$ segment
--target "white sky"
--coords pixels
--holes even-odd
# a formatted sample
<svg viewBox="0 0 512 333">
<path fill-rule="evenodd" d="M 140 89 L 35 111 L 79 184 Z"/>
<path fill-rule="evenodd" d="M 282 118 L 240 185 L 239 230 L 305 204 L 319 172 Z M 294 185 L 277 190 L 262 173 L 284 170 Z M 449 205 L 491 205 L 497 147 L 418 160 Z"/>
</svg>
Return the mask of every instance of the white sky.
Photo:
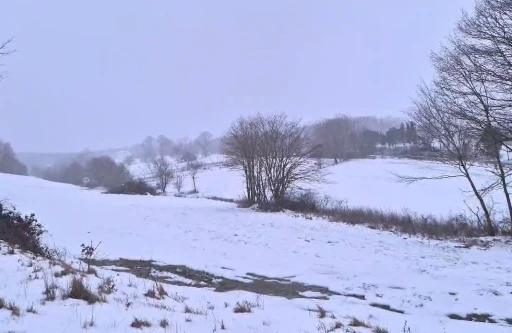
<svg viewBox="0 0 512 333">
<path fill-rule="evenodd" d="M 194 136 L 204 129 L 220 136 L 233 119 L 242 114 L 257 111 L 282 111 L 309 121 L 342 113 L 357 115 L 399 116 L 408 105 L 421 78 L 430 76 L 429 54 L 453 28 L 463 7 L 472 8 L 473 0 L 322 0 L 268 0 L 250 1 L 228 0 L 137 0 L 79 1 L 53 0 L 37 1 L 0 1 L 0 41 L 15 36 L 13 45 L 19 52 L 1 60 L 9 75 L 0 85 L 0 138 L 11 141 L 17 151 L 76 151 L 85 148 L 97 149 L 130 145 L 149 135 L 165 134 L 170 137 Z"/>
</svg>

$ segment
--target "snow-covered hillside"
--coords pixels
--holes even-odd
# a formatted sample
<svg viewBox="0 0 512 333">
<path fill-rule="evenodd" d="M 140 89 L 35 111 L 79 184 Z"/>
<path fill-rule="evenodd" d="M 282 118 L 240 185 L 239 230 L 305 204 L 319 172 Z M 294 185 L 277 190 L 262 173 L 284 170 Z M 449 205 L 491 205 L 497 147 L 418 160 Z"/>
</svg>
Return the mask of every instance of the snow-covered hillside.
<svg viewBox="0 0 512 333">
<path fill-rule="evenodd" d="M 22 254 L 0 255 L 1 298 L 20 305 L 20 317 L 5 309 L 0 310 L 0 328 L 7 331 L 48 332 L 79 332 L 87 329 L 94 332 L 131 332 L 134 318 L 147 319 L 152 325 L 147 331 L 165 331 L 158 324 L 165 318 L 170 324 L 166 332 L 209 332 L 223 329 L 232 332 L 377 332 L 377 326 L 398 333 L 410 326 L 410 333 L 509 332 L 512 328 L 512 266 L 510 246 L 496 241 L 490 248 L 463 248 L 457 243 L 426 240 L 282 213 L 268 214 L 238 208 L 232 204 L 197 198 L 110 195 L 28 177 L 0 175 L 0 197 L 9 199 L 23 212 L 34 212 L 50 231 L 45 240 L 53 246 L 66 249 L 69 257 L 78 256 L 81 243 L 100 243 L 100 262 L 96 263 L 99 278 L 89 275 L 86 282 L 94 289 L 110 276 L 115 281 L 116 291 L 105 296 L 107 302 L 91 305 L 72 299 L 63 300 L 70 276 L 50 279 L 57 285 L 57 300 L 43 304 L 44 276 L 50 277 L 62 269 L 40 259 L 31 259 Z M 224 169 L 213 169 L 202 174 L 200 191 L 209 186 L 220 194 L 234 178 Z M 146 292 L 157 284 L 163 285 L 169 295 L 158 300 Z M 488 314 L 494 323 L 481 323 L 450 319 L 469 315 L 481 318 Z M 369 324 L 370 328 L 348 326 L 353 316 Z M 206 181 L 209 172 L 225 172 L 226 179 L 210 176 L 211 184 Z M 238 303 L 252 309 L 250 313 L 235 312 Z M 25 311 L 34 304 L 37 314 Z M 94 327 L 86 326 L 93 317 Z M 324 316 L 320 308 L 328 311 Z"/>
</svg>

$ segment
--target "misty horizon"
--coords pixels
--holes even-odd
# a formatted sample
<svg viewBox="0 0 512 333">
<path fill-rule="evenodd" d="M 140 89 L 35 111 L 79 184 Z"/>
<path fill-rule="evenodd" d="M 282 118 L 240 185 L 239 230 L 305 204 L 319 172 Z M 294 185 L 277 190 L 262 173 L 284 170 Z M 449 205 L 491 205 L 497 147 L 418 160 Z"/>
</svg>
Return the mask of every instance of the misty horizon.
<svg viewBox="0 0 512 333">
<path fill-rule="evenodd" d="M 0 4 L 1 41 L 14 36 L 12 47 L 18 51 L 2 60 L 8 75 L 0 85 L 0 97 L 4 119 L 0 124 L 1 139 L 10 142 L 18 152 L 63 153 L 126 147 L 142 140 L 145 136 L 162 134 L 171 138 L 194 137 L 203 130 L 219 137 L 237 117 L 255 112 L 286 112 L 291 118 L 300 118 L 309 123 L 342 113 L 353 116 L 401 117 L 422 78 L 429 78 L 432 73 L 428 55 L 452 29 L 463 8 L 468 9 L 474 4 L 470 0 L 418 2 L 395 0 L 390 3 L 346 2 L 329 1 L 318 5 L 285 1 L 277 3 L 266 1 L 251 4 L 232 1 L 210 2 L 201 1 L 141 3 L 113 1 L 96 6 L 60 1 L 53 1 L 25 6 L 18 1 Z"/>
</svg>

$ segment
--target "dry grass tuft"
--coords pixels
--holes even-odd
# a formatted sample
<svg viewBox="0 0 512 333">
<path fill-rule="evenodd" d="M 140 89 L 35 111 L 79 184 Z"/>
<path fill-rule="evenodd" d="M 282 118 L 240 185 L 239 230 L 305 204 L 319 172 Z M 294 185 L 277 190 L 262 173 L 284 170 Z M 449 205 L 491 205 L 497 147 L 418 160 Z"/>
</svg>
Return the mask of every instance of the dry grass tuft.
<svg viewBox="0 0 512 333">
<path fill-rule="evenodd" d="M 117 291 L 116 286 L 112 278 L 110 277 L 107 278 L 102 280 L 98 287 L 98 290 L 100 294 L 104 294 L 109 295 Z"/>
<path fill-rule="evenodd" d="M 133 328 L 140 329 L 144 328 L 144 327 L 148 328 L 152 326 L 152 325 L 148 320 L 144 319 L 142 319 L 134 318 L 130 326 Z"/>
<path fill-rule="evenodd" d="M 94 304 L 103 301 L 99 296 L 92 292 L 92 290 L 84 283 L 83 279 L 77 277 L 73 277 L 70 283 L 66 294 L 67 298 L 69 298 L 86 301 L 89 304 Z"/>
<path fill-rule="evenodd" d="M 318 305 L 317 306 L 318 318 L 322 319 L 327 317 L 327 312 L 322 306 Z"/>
<path fill-rule="evenodd" d="M 361 327 L 370 328 L 370 325 L 364 321 L 361 320 L 355 317 L 352 317 L 351 320 L 348 325 L 354 327 Z"/>
<path fill-rule="evenodd" d="M 18 317 L 21 315 L 21 311 L 19 307 L 12 301 L 5 305 L 5 309 L 11 311 L 12 316 L 14 316 Z"/>
<path fill-rule="evenodd" d="M 167 319 L 162 319 L 161 321 L 160 319 L 159 325 L 161 328 L 165 329 L 170 325 Z"/>
<path fill-rule="evenodd" d="M 247 301 L 242 301 L 244 302 L 237 302 L 234 307 L 233 310 L 234 313 L 251 313 L 253 308 L 252 304 L 251 303 Z"/>
<path fill-rule="evenodd" d="M 183 312 L 187 314 L 202 315 L 206 315 L 206 311 L 200 309 L 196 309 L 192 308 L 187 305 L 185 305 L 184 310 Z"/>
<path fill-rule="evenodd" d="M 38 312 L 33 305 L 29 307 L 26 310 L 27 313 L 37 314 Z"/>
</svg>

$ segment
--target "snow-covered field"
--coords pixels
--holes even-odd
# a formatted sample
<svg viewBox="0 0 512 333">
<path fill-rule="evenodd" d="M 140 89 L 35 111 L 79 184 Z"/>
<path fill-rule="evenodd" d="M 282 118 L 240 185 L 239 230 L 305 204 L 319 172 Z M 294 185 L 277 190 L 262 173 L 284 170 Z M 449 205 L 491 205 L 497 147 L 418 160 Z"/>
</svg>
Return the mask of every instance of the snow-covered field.
<svg viewBox="0 0 512 333">
<path fill-rule="evenodd" d="M 87 275 L 87 282 L 95 290 L 102 280 L 111 277 L 117 288 L 111 295 L 105 295 L 107 302 L 92 305 L 73 299 L 61 300 L 71 276 L 51 278 L 62 269 L 41 259 L 31 259 L 22 254 L 0 255 L 0 298 L 14 302 L 22 309 L 19 318 L 6 309 L 0 310 L 0 331 L 33 332 L 131 332 L 133 318 L 146 319 L 153 325 L 145 330 L 149 332 L 212 332 L 224 329 L 231 332 L 370 332 L 380 326 L 393 333 L 401 333 L 408 326 L 411 333 L 508 332 L 512 331 L 512 247 L 497 241 L 489 248 L 461 248 L 459 243 L 426 240 L 282 213 L 270 214 L 241 209 L 232 204 L 197 198 L 108 195 L 67 185 L 48 182 L 36 178 L 0 175 L 0 198 L 7 198 L 23 212 L 34 212 L 50 231 L 45 240 L 53 246 L 66 249 L 69 258 L 79 255 L 81 243 L 100 243 L 100 259 L 113 259 L 97 268 L 99 278 Z M 334 196 L 348 199 L 349 203 L 396 209 L 413 205 L 412 210 L 432 209 L 445 214 L 448 208 L 457 209 L 455 194 L 461 194 L 447 187 L 438 192 L 428 184 L 415 188 L 397 184 L 388 194 L 389 176 L 369 160 L 335 166 L 329 177 L 336 180 L 319 188 Z M 234 197 L 241 195 L 236 175 L 226 169 L 213 168 L 200 174 L 198 185 L 201 194 Z M 481 323 L 450 319 L 446 315 L 455 314 L 464 317 L 470 313 L 489 314 L 496 323 Z M 56 300 L 42 304 L 45 276 L 59 286 Z M 155 284 L 158 279 L 169 295 L 159 299 L 144 296 Z M 348 326 L 353 316 L 367 323 L 373 328 Z M 235 313 L 236 302 L 247 304 L 252 313 Z M 171 324 L 165 330 L 158 325 L 164 318 Z M 325 318 L 319 318 L 318 305 L 327 311 Z M 196 270 L 213 273 L 205 284 L 204 274 Z M 25 311 L 33 304 L 38 314 Z M 153 265 L 139 260 L 156 260 Z M 349 177 L 337 179 L 338 172 Z M 93 317 L 94 327 L 86 325 Z M 133 261 L 115 261 L 120 258 L 127 258 Z M 409 195 L 422 200 L 419 204 Z M 381 160 L 374 163 L 395 163 Z M 421 194 L 414 193 L 424 186 Z"/>
<path fill-rule="evenodd" d="M 311 189 L 322 195 L 327 195 L 335 199 L 345 201 L 348 205 L 397 211 L 406 210 L 421 214 L 444 215 L 444 216 L 470 212 L 467 205 L 474 209 L 478 204 L 471 194 L 467 180 L 463 178 L 455 178 L 440 180 L 427 180 L 408 185 L 399 181 L 397 175 L 408 176 L 436 176 L 448 174 L 457 174 L 452 167 L 432 162 L 411 160 L 407 159 L 378 158 L 372 159 L 355 160 L 332 166 L 332 161 L 325 161 L 325 178 L 323 183 L 312 185 L 304 183 L 303 187 Z M 223 161 L 222 155 L 214 155 L 202 161 L 208 168 L 198 174 L 197 185 L 200 197 L 219 197 L 229 199 L 241 199 L 244 195 L 244 185 L 242 175 L 218 164 Z M 151 171 L 147 164 L 139 162 L 130 166 L 130 172 L 140 177 L 150 177 Z M 488 183 L 489 179 L 485 170 L 474 167 L 473 172 L 476 183 L 482 186 Z M 487 196 L 488 202 L 494 201 L 497 213 L 502 207 L 501 193 Z M 192 190 L 192 184 L 188 176 L 185 182 L 185 190 Z M 172 185 L 168 191 L 173 194 Z"/>
</svg>

